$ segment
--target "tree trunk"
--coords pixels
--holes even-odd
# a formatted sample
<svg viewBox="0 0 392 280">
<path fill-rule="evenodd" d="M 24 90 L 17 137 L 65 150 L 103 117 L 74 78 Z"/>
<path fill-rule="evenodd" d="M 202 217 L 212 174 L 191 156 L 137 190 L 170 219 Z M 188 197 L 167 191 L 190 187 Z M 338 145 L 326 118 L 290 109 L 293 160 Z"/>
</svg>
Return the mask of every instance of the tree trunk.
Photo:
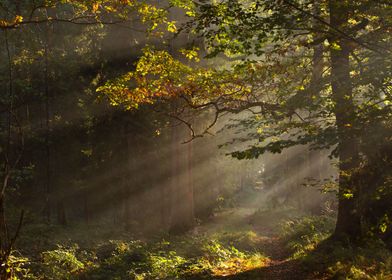
<svg viewBox="0 0 392 280">
<path fill-rule="evenodd" d="M 44 74 L 44 80 L 45 86 L 44 84 L 45 100 L 45 152 L 46 160 L 45 171 L 46 175 L 45 182 L 45 198 L 44 213 L 44 218 L 47 223 L 50 223 L 51 219 L 51 158 L 50 135 L 51 134 L 50 127 L 50 103 L 49 80 L 49 24 L 46 27 L 46 39 L 44 48 L 45 52 L 44 61 L 45 65 Z"/>
<path fill-rule="evenodd" d="M 155 169 L 159 170 L 158 174 L 160 175 L 157 177 L 162 179 L 160 181 L 156 180 L 156 184 L 160 185 L 159 190 L 160 198 L 158 199 L 160 207 L 161 223 L 161 229 L 164 231 L 168 231 L 170 226 L 170 184 L 171 170 L 170 157 L 162 157 L 161 151 L 157 151 L 156 162 L 160 162 L 161 166 Z M 170 146 L 170 137 L 166 137 L 168 138 L 160 141 L 164 141 L 164 146 Z"/>
<path fill-rule="evenodd" d="M 10 157 L 11 155 L 11 145 L 12 123 L 13 101 L 14 94 L 13 89 L 13 78 L 12 59 L 8 39 L 8 34 L 5 30 L 5 40 L 8 63 L 8 74 L 9 90 L 8 94 L 9 102 L 8 106 L 7 127 L 7 136 L 5 145 L 4 156 L 3 179 L 0 194 L 0 257 L 2 257 L 2 251 L 6 248 L 8 240 L 8 232 L 6 223 L 5 210 L 5 193 L 8 186 L 11 169 Z"/>
<path fill-rule="evenodd" d="M 135 159 L 132 160 L 130 157 L 131 155 L 129 135 L 128 136 L 129 130 L 128 123 L 126 120 L 123 125 L 122 140 L 122 144 L 123 152 L 121 161 L 123 168 L 123 172 L 121 172 L 122 190 L 124 197 L 122 198 L 123 206 L 123 218 L 124 226 L 125 230 L 130 230 L 131 226 L 131 218 L 132 220 L 130 200 L 131 194 L 131 183 L 129 177 L 133 172 L 137 171 L 135 166 L 132 171 L 131 167 L 134 163 Z"/>
<path fill-rule="evenodd" d="M 89 225 L 90 223 L 90 209 L 89 204 L 88 193 L 86 193 L 85 192 L 83 201 L 84 205 L 84 218 L 86 225 Z"/>
<path fill-rule="evenodd" d="M 57 218 L 58 224 L 63 225 L 61 226 L 65 226 L 67 225 L 67 221 L 66 214 L 65 205 L 62 197 L 57 203 Z"/>
<path fill-rule="evenodd" d="M 187 163 L 186 178 L 187 176 L 186 185 L 183 187 L 186 187 L 186 197 L 187 203 L 186 201 L 187 211 L 188 216 L 187 219 L 189 222 L 189 226 L 193 226 L 194 216 L 194 196 L 193 175 L 193 142 L 191 142 L 187 144 L 187 155 L 186 159 Z"/>
<path fill-rule="evenodd" d="M 351 179 L 351 174 L 359 166 L 358 145 L 358 141 L 353 134 L 354 119 L 355 115 L 352 92 L 352 87 L 350 73 L 350 64 L 349 59 L 350 51 L 347 40 L 336 34 L 330 40 L 331 73 L 332 97 L 335 104 L 335 112 L 339 141 L 338 147 L 339 163 L 339 191 L 338 198 L 339 204 L 337 222 L 335 232 L 335 236 L 339 238 L 343 237 L 351 241 L 357 239 L 361 232 L 360 216 L 357 210 L 357 203 L 359 192 L 358 186 L 355 185 Z M 330 16 L 330 24 L 335 28 L 342 31 L 347 27 L 349 13 L 348 6 L 348 0 L 329 0 Z"/>
<path fill-rule="evenodd" d="M 178 134 L 178 127 L 176 126 L 172 128 L 171 135 L 171 176 L 170 183 L 171 187 L 170 194 L 170 227 L 169 231 L 172 233 L 177 233 L 182 231 L 181 211 L 179 210 L 180 196 L 178 193 L 179 189 L 181 172 L 179 171 L 180 166 L 179 161 L 180 163 L 180 152 L 178 140 L 179 139 Z"/>
<path fill-rule="evenodd" d="M 8 237 L 8 232 L 6 224 L 5 209 L 4 201 L 4 197 L 2 194 L 0 197 L 0 257 L 2 256 L 1 252 L 5 251 L 6 247 L 7 247 Z"/>
<path fill-rule="evenodd" d="M 188 139 L 189 136 L 185 136 L 184 130 L 181 126 L 173 127 L 172 136 L 172 143 L 173 151 L 172 149 L 171 176 L 171 214 L 170 233 L 181 233 L 190 229 L 193 225 L 194 216 L 193 185 L 191 171 L 192 168 L 191 163 L 191 155 L 192 151 L 191 144 L 180 144 L 184 139 Z"/>
<path fill-rule="evenodd" d="M 310 96 L 311 98 L 319 96 L 323 86 L 322 80 L 323 76 L 324 60 L 323 54 L 324 56 L 324 50 L 323 43 L 321 42 L 316 44 L 313 48 L 312 67 L 312 74 L 309 88 L 310 92 Z M 317 1 L 313 1 L 313 14 L 320 17 L 321 9 Z M 314 19 L 313 26 L 314 30 L 318 30 L 322 28 L 321 24 L 318 20 Z M 313 36 L 313 42 L 319 41 L 319 34 L 315 33 Z"/>
</svg>

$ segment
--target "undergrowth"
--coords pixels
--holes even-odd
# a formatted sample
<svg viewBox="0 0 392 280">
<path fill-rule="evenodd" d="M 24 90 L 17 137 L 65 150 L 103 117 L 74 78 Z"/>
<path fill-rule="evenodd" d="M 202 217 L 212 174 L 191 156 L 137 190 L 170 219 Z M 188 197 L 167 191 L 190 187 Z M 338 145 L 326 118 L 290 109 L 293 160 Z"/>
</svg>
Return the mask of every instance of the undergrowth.
<svg viewBox="0 0 392 280">
<path fill-rule="evenodd" d="M 211 279 L 229 276 L 233 279 L 247 271 L 257 271 L 261 268 L 270 265 L 272 261 L 260 252 L 271 250 L 271 239 L 255 231 L 248 225 L 244 224 L 236 230 L 217 232 L 191 233 L 176 237 L 164 235 L 149 238 L 147 242 L 142 238 L 127 236 L 124 232 L 112 233 L 106 231 L 100 236 L 97 231 L 95 236 L 86 232 L 82 243 L 75 239 L 66 238 L 65 234 L 59 239 L 37 237 L 38 243 L 32 243 L 29 249 L 20 253 L 14 252 L 13 264 L 8 264 L 13 271 L 13 279 L 81 280 L 132 279 L 136 280 L 159 279 Z M 371 280 L 392 279 L 392 254 L 381 241 L 373 240 L 361 243 L 361 246 L 342 244 L 330 238 L 334 228 L 335 218 L 329 215 L 294 218 L 286 215 L 286 220 L 283 224 L 279 244 L 283 241 L 289 254 L 289 260 L 304 269 L 304 275 L 311 275 L 310 279 L 366 279 Z M 256 224 L 256 228 L 266 224 L 265 213 L 252 216 L 252 223 Z M 33 241 L 35 237 L 31 236 L 26 240 Z M 271 214 L 268 219 L 274 219 Z M 85 236 L 91 237 L 88 241 Z M 112 240 L 108 241 L 111 234 Z"/>
<path fill-rule="evenodd" d="M 313 216 L 294 220 L 286 221 L 283 225 L 282 237 L 288 249 L 291 253 L 291 258 L 300 260 L 302 265 L 309 271 L 313 273 L 315 279 L 379 280 L 383 280 L 392 279 L 392 253 L 381 240 L 368 240 L 361 243 L 361 246 L 353 244 L 344 244 L 330 238 L 334 228 L 334 218 L 329 216 Z"/>
<path fill-rule="evenodd" d="M 232 240 L 228 240 L 226 235 L 207 236 L 203 235 L 187 235 L 169 240 L 163 239 L 147 242 L 139 240 L 113 240 L 101 243 L 90 249 L 82 249 L 76 244 L 69 246 L 59 245 L 52 249 L 41 252 L 36 260 L 24 266 L 31 271 L 28 278 L 14 278 L 18 279 L 46 279 L 51 280 L 72 279 L 133 279 L 137 280 L 148 279 L 184 279 L 199 278 L 212 279 L 210 277 L 231 275 L 264 266 L 269 259 L 254 250 L 241 250 L 236 248 Z"/>
<path fill-rule="evenodd" d="M 304 256 L 316 248 L 319 243 L 326 239 L 332 234 L 335 222 L 335 218 L 328 216 L 310 216 L 286 221 L 282 224 L 282 237 L 284 240 L 288 249 L 292 252 L 292 258 L 299 258 Z"/>
</svg>

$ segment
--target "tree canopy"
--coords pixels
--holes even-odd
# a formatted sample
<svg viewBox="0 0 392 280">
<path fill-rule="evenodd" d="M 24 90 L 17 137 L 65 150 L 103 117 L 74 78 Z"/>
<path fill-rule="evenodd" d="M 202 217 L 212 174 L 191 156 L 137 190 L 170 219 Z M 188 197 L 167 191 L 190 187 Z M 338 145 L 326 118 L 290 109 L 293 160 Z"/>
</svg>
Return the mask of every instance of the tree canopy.
<svg viewBox="0 0 392 280">
<path fill-rule="evenodd" d="M 224 112 L 238 113 L 248 110 L 253 113 L 252 117 L 242 124 L 253 127 L 253 133 L 247 135 L 255 140 L 255 145 L 232 154 L 238 158 L 256 158 L 267 151 L 278 153 L 291 146 L 309 144 L 314 148 L 332 148 L 332 155 L 340 160 L 340 187 L 339 193 L 343 225 L 341 229 L 339 218 L 336 232 L 356 236 L 363 217 L 360 213 L 369 202 L 368 192 L 372 193 L 382 186 L 366 186 L 364 191 L 355 178 L 372 169 L 368 165 L 376 164 L 375 158 L 389 160 L 391 155 L 385 149 L 391 139 L 391 35 L 391 5 L 382 1 L 331 1 L 234 1 L 206 2 L 194 3 L 194 17 L 182 28 L 205 39 L 204 59 L 228 57 L 228 62 L 218 67 L 211 67 L 202 62 L 190 63 L 174 56 L 169 51 L 146 49 L 136 66 L 136 70 L 99 88 L 110 97 L 114 104 L 125 104 L 129 108 L 136 107 L 140 103 L 155 103 L 175 98 L 183 101 L 184 105 L 197 110 L 204 109 L 213 109 L 216 115 L 211 124 Z M 190 59 L 194 58 L 197 48 L 181 52 Z M 378 175 L 388 181 L 388 172 L 385 167 Z M 208 132 L 208 126 L 201 134 Z"/>
</svg>

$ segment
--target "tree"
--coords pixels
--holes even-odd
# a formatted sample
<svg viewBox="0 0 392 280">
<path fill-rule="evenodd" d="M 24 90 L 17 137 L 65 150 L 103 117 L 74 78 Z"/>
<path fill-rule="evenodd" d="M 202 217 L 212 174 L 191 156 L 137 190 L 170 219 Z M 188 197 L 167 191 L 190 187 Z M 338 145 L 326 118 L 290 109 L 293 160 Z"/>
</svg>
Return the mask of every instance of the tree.
<svg viewBox="0 0 392 280">
<path fill-rule="evenodd" d="M 185 121 L 195 138 L 206 134 L 222 113 L 238 113 L 249 110 L 253 113 L 251 117 L 240 123 L 239 129 L 252 128 L 245 140 L 255 139 L 255 144 L 249 148 L 231 153 L 238 158 L 256 158 L 266 152 L 280 153 L 284 149 L 298 145 L 310 144 L 311 149 L 332 148 L 332 156 L 339 160 L 339 172 L 338 195 L 339 205 L 335 236 L 353 241 L 365 234 L 369 228 L 363 225 L 365 215 L 363 211 L 370 199 L 363 189 L 371 186 L 357 183 L 355 174 L 368 172 L 362 167 L 374 157 L 381 161 L 379 152 L 390 141 L 391 93 L 391 66 L 385 62 L 391 59 L 390 4 L 384 1 L 340 1 L 336 0 L 320 1 L 248 1 L 229 0 L 216 3 L 192 2 L 195 16 L 187 26 L 206 40 L 207 59 L 224 55 L 231 61 L 226 67 L 210 68 L 194 62 L 184 63 L 164 51 L 147 48 L 138 63 L 135 70 L 99 88 L 116 104 L 125 104 L 130 108 L 136 108 L 141 103 L 170 102 L 174 99 L 181 100 L 182 106 L 193 108 L 196 114 L 204 110 L 213 110 L 215 114 L 210 126 L 197 133 L 189 122 Z M 378 126 L 379 131 L 372 135 L 374 148 L 368 150 L 370 124 Z M 197 49 L 180 50 L 183 55 L 191 60 L 197 58 Z M 383 220 L 373 220 L 373 228 L 380 233 L 380 224 L 387 226 L 385 216 Z M 325 56 L 325 64 L 320 65 L 317 61 L 319 56 Z M 136 87 L 128 87 L 131 80 L 136 83 Z M 384 173 L 384 184 L 390 178 Z M 233 141 L 244 141 L 243 137 Z"/>
</svg>

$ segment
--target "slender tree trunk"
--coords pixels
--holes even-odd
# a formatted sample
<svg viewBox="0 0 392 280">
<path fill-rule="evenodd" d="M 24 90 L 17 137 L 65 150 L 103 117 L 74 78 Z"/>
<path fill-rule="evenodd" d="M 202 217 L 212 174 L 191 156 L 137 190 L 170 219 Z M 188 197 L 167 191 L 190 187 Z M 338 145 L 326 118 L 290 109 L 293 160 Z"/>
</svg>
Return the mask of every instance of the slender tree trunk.
<svg viewBox="0 0 392 280">
<path fill-rule="evenodd" d="M 179 161 L 180 153 L 178 139 L 179 139 L 178 134 L 178 127 L 174 126 L 176 127 L 172 127 L 171 136 L 171 162 L 170 196 L 170 227 L 169 231 L 175 233 L 181 231 L 180 226 L 181 228 L 180 222 L 181 223 L 180 219 L 179 206 L 180 200 L 179 202 L 179 197 L 180 197 L 178 193 L 179 189 L 179 179 L 181 175 L 179 168 Z"/>
<path fill-rule="evenodd" d="M 188 216 L 187 219 L 190 227 L 193 226 L 194 216 L 195 216 L 194 211 L 194 197 L 193 176 L 193 142 L 191 142 L 187 144 L 187 156 L 186 161 L 187 159 L 186 184 L 186 200 L 187 212 Z"/>
<path fill-rule="evenodd" d="M 170 226 L 170 169 L 170 156 L 162 158 L 161 151 L 157 151 L 156 161 L 161 163 L 159 170 L 160 178 L 161 183 L 160 183 L 160 200 L 159 198 L 160 203 L 161 223 L 161 227 L 163 231 L 167 231 Z M 170 143 L 170 139 L 165 137 L 164 141 L 164 145 L 160 144 L 165 147 L 169 147 Z M 165 155 L 165 150 L 162 154 Z"/>
<path fill-rule="evenodd" d="M 319 96 L 323 86 L 322 82 L 324 63 L 324 48 L 323 43 L 318 43 L 313 47 L 312 68 L 312 74 L 310 84 L 310 96 L 315 97 Z M 321 9 L 319 5 L 316 0 L 313 0 L 313 14 L 320 17 Z M 314 19 L 313 24 L 313 29 L 318 30 L 322 27 L 318 20 Z M 319 36 L 316 32 L 313 36 L 313 41 L 315 42 L 319 41 Z"/>
<path fill-rule="evenodd" d="M 181 126 L 173 127 L 172 136 L 172 143 L 173 151 L 172 149 L 171 192 L 171 218 L 170 231 L 173 233 L 180 233 L 188 230 L 193 226 L 194 216 L 193 181 L 191 171 L 192 167 L 191 164 L 192 156 L 191 158 L 192 149 L 191 144 L 181 144 L 181 140 L 188 139 L 188 136 L 185 136 L 184 130 Z"/>
<path fill-rule="evenodd" d="M 330 52 L 331 62 L 332 96 L 335 103 L 335 112 L 339 141 L 338 147 L 339 159 L 339 191 L 338 198 L 339 202 L 337 222 L 335 232 L 335 236 L 340 237 L 344 237 L 350 240 L 355 240 L 359 237 L 361 230 L 360 216 L 356 206 L 359 194 L 358 186 L 355 186 L 351 179 L 351 173 L 359 166 L 358 147 L 358 142 L 352 133 L 354 117 L 355 117 L 350 72 L 350 64 L 349 59 L 350 51 L 347 40 L 335 36 L 330 39 L 331 48 Z M 343 31 L 346 27 L 348 22 L 349 12 L 348 8 L 349 4 L 349 0 L 329 0 L 330 16 L 330 24 L 335 28 Z"/>
<path fill-rule="evenodd" d="M 62 197 L 57 203 L 57 220 L 60 225 L 65 226 L 67 225 L 67 221 L 65 205 L 64 200 Z"/>
<path fill-rule="evenodd" d="M 84 195 L 83 204 L 84 202 L 84 214 L 85 222 L 88 226 L 90 222 L 90 213 L 89 200 L 87 191 Z"/>
<path fill-rule="evenodd" d="M 44 218 L 47 223 L 50 223 L 51 217 L 51 160 L 50 137 L 50 103 L 49 80 L 49 27 L 47 24 L 46 28 L 46 32 L 44 60 L 45 65 L 44 74 L 44 80 L 45 86 L 44 84 L 45 100 L 45 154 L 46 158 L 45 171 L 45 197 L 44 214 Z"/>
<path fill-rule="evenodd" d="M 4 164 L 3 171 L 4 175 L 0 194 L 0 250 L 3 251 L 7 247 L 8 237 L 8 231 L 6 222 L 5 205 L 5 193 L 9 183 L 11 168 L 10 158 L 11 156 L 11 143 L 12 123 L 13 101 L 14 96 L 13 91 L 13 77 L 12 60 L 11 53 L 9 45 L 8 36 L 7 30 L 4 31 L 5 36 L 5 40 L 8 64 L 8 76 L 9 82 L 8 89 L 9 107 L 8 105 L 7 128 L 7 136 L 5 148 L 4 153 Z"/>
<path fill-rule="evenodd" d="M 126 230 L 129 230 L 131 225 L 131 207 L 130 203 L 131 189 L 131 184 L 129 176 L 132 176 L 131 169 L 132 164 L 135 164 L 131 158 L 130 159 L 131 153 L 131 149 L 129 141 L 129 137 L 128 133 L 129 129 L 127 120 L 123 125 L 123 142 L 122 140 L 123 155 L 122 159 L 123 171 L 121 174 L 122 185 L 124 196 L 122 199 L 123 203 L 123 219 Z M 133 170 L 135 173 L 135 168 Z"/>
</svg>

